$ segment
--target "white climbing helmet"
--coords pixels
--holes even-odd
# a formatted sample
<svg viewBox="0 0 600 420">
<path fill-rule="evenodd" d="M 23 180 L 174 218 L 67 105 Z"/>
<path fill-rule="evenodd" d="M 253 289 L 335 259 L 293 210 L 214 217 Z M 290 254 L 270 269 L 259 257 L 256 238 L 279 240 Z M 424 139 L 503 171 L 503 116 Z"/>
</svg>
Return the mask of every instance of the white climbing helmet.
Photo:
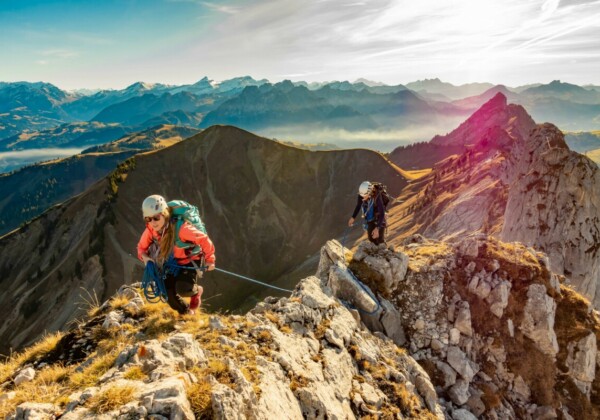
<svg viewBox="0 0 600 420">
<path fill-rule="evenodd" d="M 364 196 L 363 197 L 368 195 L 372 192 L 373 186 L 369 181 L 365 181 L 360 184 L 358 192 L 360 196 Z"/>
<path fill-rule="evenodd" d="M 162 196 L 158 195 L 151 195 L 144 200 L 142 204 L 143 217 L 151 217 L 163 212 L 168 206 L 166 200 Z"/>
</svg>

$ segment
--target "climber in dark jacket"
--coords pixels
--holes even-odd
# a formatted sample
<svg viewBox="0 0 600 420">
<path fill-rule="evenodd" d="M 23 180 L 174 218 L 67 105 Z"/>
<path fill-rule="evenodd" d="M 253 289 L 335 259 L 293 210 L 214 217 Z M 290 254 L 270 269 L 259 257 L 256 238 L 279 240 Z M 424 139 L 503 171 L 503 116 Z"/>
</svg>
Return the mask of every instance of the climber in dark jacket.
<svg viewBox="0 0 600 420">
<path fill-rule="evenodd" d="M 353 226 L 356 217 L 362 207 L 363 216 L 365 220 L 362 227 L 367 231 L 369 241 L 377 245 L 385 242 L 385 237 L 386 217 L 385 206 L 381 194 L 378 194 L 372 183 L 368 181 L 364 181 L 359 187 L 356 206 L 352 215 L 348 222 L 348 226 Z"/>
</svg>

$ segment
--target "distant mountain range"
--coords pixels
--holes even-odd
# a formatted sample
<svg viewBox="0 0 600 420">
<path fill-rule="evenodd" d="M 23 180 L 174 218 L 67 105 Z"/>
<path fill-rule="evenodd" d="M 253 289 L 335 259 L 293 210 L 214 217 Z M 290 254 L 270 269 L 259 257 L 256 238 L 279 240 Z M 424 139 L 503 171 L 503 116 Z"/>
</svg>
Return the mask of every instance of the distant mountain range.
<svg viewBox="0 0 600 420">
<path fill-rule="evenodd" d="M 117 164 L 121 163 L 131 156 L 139 152 L 162 149 L 179 142 L 198 133 L 199 129 L 166 125 L 162 125 L 146 130 L 126 135 L 115 141 L 86 149 L 80 154 L 70 157 L 28 166 L 12 172 L 0 175 L 0 209 L 0 236 L 16 228 L 21 224 L 38 216 L 50 207 L 82 192 L 115 168 Z"/>
<path fill-rule="evenodd" d="M 537 121 L 551 121 L 565 131 L 591 131 L 600 129 L 600 87 L 591 85 L 582 86 L 556 81 L 550 83 L 513 87 L 483 83 L 474 83 L 457 86 L 437 79 L 429 79 L 392 86 L 361 79 L 353 83 L 346 81 L 315 83 L 283 81 L 275 84 L 245 76 L 216 83 L 205 77 L 193 84 L 179 86 L 138 82 L 122 90 L 104 90 L 88 95 L 81 92 L 67 92 L 47 83 L 0 83 L 0 142 L 3 150 L 19 150 L 35 147 L 69 147 L 68 142 L 44 131 L 74 123 L 81 124 L 92 145 L 115 140 L 125 133 L 139 131 L 163 124 L 171 124 L 202 128 L 217 124 L 231 124 L 258 132 L 268 137 L 293 137 L 304 143 L 326 142 L 348 147 L 348 139 L 360 139 L 353 147 L 368 147 L 370 140 L 383 139 L 388 150 L 401 145 L 430 139 L 433 134 L 450 130 L 497 94 L 502 93 L 509 102 L 525 106 Z M 47 142 L 23 142 L 31 138 L 47 138 Z M 360 136 L 351 133 L 371 133 Z M 99 123 L 85 126 L 89 122 Z"/>
</svg>

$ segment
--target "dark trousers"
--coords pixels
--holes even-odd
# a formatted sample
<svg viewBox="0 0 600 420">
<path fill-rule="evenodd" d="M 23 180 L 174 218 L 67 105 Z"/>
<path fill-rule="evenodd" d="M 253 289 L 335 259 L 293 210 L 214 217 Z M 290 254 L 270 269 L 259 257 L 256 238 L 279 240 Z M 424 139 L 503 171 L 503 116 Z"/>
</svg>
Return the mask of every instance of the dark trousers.
<svg viewBox="0 0 600 420">
<path fill-rule="evenodd" d="M 173 276 L 172 274 L 168 274 L 165 280 L 165 286 L 167 291 L 168 303 L 172 308 L 181 314 L 186 314 L 190 306 L 181 297 L 190 297 L 196 295 L 199 290 L 196 282 L 197 274 L 196 270 L 190 269 L 180 269 L 177 276 Z"/>
<path fill-rule="evenodd" d="M 369 241 L 377 245 L 378 245 L 385 242 L 385 226 L 381 228 L 379 232 L 379 236 L 376 240 L 372 236 L 373 231 L 378 228 L 377 227 L 377 222 L 375 219 L 374 221 L 368 222 L 367 225 L 367 229 L 368 237 Z"/>
</svg>

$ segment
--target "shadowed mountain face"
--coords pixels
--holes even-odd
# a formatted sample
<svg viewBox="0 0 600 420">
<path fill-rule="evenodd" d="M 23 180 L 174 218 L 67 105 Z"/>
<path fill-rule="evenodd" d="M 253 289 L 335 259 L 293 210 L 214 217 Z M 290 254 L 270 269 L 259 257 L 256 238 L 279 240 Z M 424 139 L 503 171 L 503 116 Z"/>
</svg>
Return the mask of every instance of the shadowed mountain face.
<svg viewBox="0 0 600 420">
<path fill-rule="evenodd" d="M 81 148 L 109 142 L 115 140 L 132 131 L 130 128 L 121 126 L 117 124 L 107 124 L 96 122 L 77 122 L 75 123 L 64 124 L 57 127 L 45 130 L 19 134 L 0 141 L 0 150 L 19 150 L 51 148 Z"/>
<path fill-rule="evenodd" d="M 107 180 L 103 180 L 84 193 L 64 204 L 53 208 L 17 232 L 0 239 L 0 270 L 3 274 L 0 284 L 4 291 L 0 298 L 0 316 L 6 321 L 0 328 L 0 353 L 25 344 L 43 331 L 61 328 L 76 315 L 82 287 L 102 298 L 109 296 L 121 283 L 141 280 L 142 269 L 135 257 L 135 246 L 144 228 L 141 216 L 141 203 L 147 195 L 158 193 L 169 199 L 181 198 L 198 205 L 217 249 L 217 264 L 222 268 L 268 282 L 275 281 L 316 253 L 327 239 L 341 235 L 355 203 L 357 185 L 366 179 L 377 179 L 387 184 L 391 193 L 396 196 L 406 183 L 401 173 L 377 153 L 365 150 L 311 152 L 273 142 L 232 127 L 217 126 L 166 149 L 137 156 L 123 165 Z M 204 282 L 206 301 L 213 309 L 239 307 L 260 290 L 252 285 L 218 273 L 208 273 Z"/>
<path fill-rule="evenodd" d="M 115 152 L 133 150 L 138 151 L 156 149 L 167 147 L 193 135 L 198 133 L 200 130 L 190 127 L 163 124 L 152 128 L 125 136 L 114 141 L 84 150 L 81 154 L 95 153 Z"/>
<path fill-rule="evenodd" d="M 84 191 L 97 181 L 113 171 L 117 164 L 122 162 L 134 154 L 144 150 L 158 149 L 170 146 L 200 131 L 192 128 L 163 125 L 147 130 L 129 135 L 110 143 L 85 150 L 80 155 L 33 165 L 0 176 L 0 235 L 7 233 L 28 220 L 41 214 L 48 208 Z"/>
<path fill-rule="evenodd" d="M 38 164 L 23 168 L 10 174 L 0 175 L 0 236 L 9 232 L 28 220 L 38 216 L 50 207 L 84 191 L 101 178 L 113 171 L 116 165 L 137 152 L 135 151 L 115 153 L 108 153 L 101 155 L 79 155 L 46 163 Z"/>
</svg>

